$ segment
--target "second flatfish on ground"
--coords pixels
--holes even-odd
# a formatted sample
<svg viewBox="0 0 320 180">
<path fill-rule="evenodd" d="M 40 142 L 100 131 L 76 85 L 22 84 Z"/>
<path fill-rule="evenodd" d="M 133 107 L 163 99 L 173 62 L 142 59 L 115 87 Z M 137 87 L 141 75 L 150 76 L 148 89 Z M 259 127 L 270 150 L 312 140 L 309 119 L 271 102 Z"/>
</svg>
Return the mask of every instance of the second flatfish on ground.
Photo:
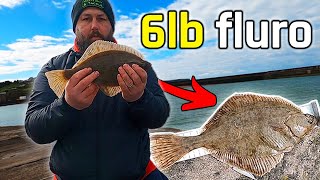
<svg viewBox="0 0 320 180">
<path fill-rule="evenodd" d="M 50 87 L 55 93 L 59 97 L 61 97 L 64 91 L 66 85 L 71 76 L 82 69 L 90 67 L 94 71 L 98 71 L 100 75 L 94 82 L 98 85 L 104 94 L 111 97 L 119 93 L 121 90 L 117 80 L 118 69 L 120 65 L 127 64 L 131 65 L 136 64 L 143 68 L 146 72 L 151 66 L 150 62 L 145 61 L 142 54 L 136 50 L 130 47 L 124 45 L 114 44 L 116 43 L 101 40 L 97 40 L 90 45 L 87 49 L 82 56 L 72 68 L 72 69 L 59 70 L 55 70 L 47 72 L 45 74 L 48 80 Z"/>
<path fill-rule="evenodd" d="M 220 106 L 204 124 L 201 128 L 201 133 L 197 136 L 180 136 L 175 133 L 156 133 L 151 135 L 151 152 L 152 158 L 160 169 L 164 169 L 169 167 L 188 153 L 197 148 L 204 148 L 212 155 L 219 160 L 232 166 L 252 173 L 256 175 L 261 176 L 268 172 L 280 162 L 285 152 L 289 152 L 298 143 L 319 123 L 319 118 L 309 114 L 304 114 L 300 107 L 288 100 L 279 96 L 274 96 L 252 93 L 235 93 L 224 101 Z"/>
</svg>

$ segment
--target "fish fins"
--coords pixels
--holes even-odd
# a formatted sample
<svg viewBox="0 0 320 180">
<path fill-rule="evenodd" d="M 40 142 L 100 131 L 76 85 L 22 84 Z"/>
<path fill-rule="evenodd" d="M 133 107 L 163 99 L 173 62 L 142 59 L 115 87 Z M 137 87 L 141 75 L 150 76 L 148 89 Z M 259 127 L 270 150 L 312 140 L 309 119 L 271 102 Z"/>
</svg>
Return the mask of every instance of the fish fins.
<svg viewBox="0 0 320 180">
<path fill-rule="evenodd" d="M 107 41 L 99 40 L 97 40 L 90 45 L 84 53 L 83 55 L 77 62 L 73 67 L 74 68 L 80 65 L 86 61 L 88 59 L 93 56 L 103 52 L 110 51 L 124 51 L 133 54 L 137 56 L 143 60 L 144 58 L 144 56 L 138 51 L 128 46 L 122 45 Z"/>
<path fill-rule="evenodd" d="M 65 77 L 64 74 L 64 70 L 52 70 L 54 71 L 49 71 L 45 73 L 46 77 L 47 77 L 48 81 L 50 87 L 59 98 L 62 97 L 64 90 L 68 81 Z"/>
<path fill-rule="evenodd" d="M 235 93 L 225 102 L 224 107 L 225 105 L 227 110 L 228 109 L 235 110 L 232 108 L 241 108 L 245 106 L 247 106 L 247 104 L 260 102 L 264 101 L 265 102 L 274 102 L 281 103 L 301 111 L 300 107 L 299 107 L 292 102 L 280 96 L 271 95 L 267 95 L 255 93 L 248 92 L 246 93 Z"/>
<path fill-rule="evenodd" d="M 236 167 L 232 167 L 233 170 L 245 176 L 254 180 L 256 180 L 256 179 L 252 174 L 248 172 L 243 170 Z"/>
<path fill-rule="evenodd" d="M 263 176 L 265 174 L 269 172 L 280 162 L 283 157 L 284 153 L 261 157 L 245 157 L 247 156 L 242 157 L 234 154 L 228 153 L 221 153 L 220 151 L 210 150 L 209 151 L 214 157 L 221 161 L 241 169 L 245 171 L 247 171 L 259 176 Z"/>
<path fill-rule="evenodd" d="M 121 92 L 121 90 L 120 86 L 101 86 L 100 88 L 102 92 L 106 95 L 110 97 L 112 97 L 116 95 Z"/>
<path fill-rule="evenodd" d="M 191 151 L 188 147 L 191 146 L 187 144 L 187 141 L 183 140 L 187 137 L 178 136 L 173 133 L 159 133 L 155 134 L 152 134 L 150 137 L 151 157 L 153 158 L 154 162 L 159 169 L 165 169 L 169 167 L 184 156 L 186 154 Z"/>
</svg>

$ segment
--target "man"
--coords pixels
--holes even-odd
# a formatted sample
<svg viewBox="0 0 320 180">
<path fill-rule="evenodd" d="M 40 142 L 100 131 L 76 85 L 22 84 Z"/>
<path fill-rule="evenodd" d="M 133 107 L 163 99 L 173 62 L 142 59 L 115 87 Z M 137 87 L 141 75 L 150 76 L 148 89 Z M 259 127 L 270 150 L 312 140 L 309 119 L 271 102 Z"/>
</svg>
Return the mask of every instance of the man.
<svg viewBox="0 0 320 180">
<path fill-rule="evenodd" d="M 55 178 L 64 180 L 75 179 L 167 179 L 162 173 L 155 168 L 150 160 L 150 143 L 148 129 L 161 127 L 165 122 L 169 114 L 169 106 L 163 92 L 158 84 L 156 75 L 151 67 L 147 72 L 137 65 L 124 65 L 119 68 L 119 73 L 117 77 L 122 92 L 114 97 L 105 96 L 93 81 L 99 76 L 99 72 L 92 72 L 91 68 L 81 70 L 72 76 L 65 89 L 63 97 L 58 98 L 50 88 L 45 73 L 52 70 L 63 69 L 70 69 L 77 61 L 92 42 L 101 39 L 116 42 L 113 36 L 115 25 L 113 10 L 107 0 L 77 0 L 73 6 L 72 15 L 73 29 L 76 35 L 74 47 L 67 52 L 53 58 L 43 66 L 35 81 L 26 116 L 25 126 L 28 136 L 37 143 L 42 144 L 56 142 L 53 148 L 50 159 L 50 169 L 55 174 Z"/>
</svg>

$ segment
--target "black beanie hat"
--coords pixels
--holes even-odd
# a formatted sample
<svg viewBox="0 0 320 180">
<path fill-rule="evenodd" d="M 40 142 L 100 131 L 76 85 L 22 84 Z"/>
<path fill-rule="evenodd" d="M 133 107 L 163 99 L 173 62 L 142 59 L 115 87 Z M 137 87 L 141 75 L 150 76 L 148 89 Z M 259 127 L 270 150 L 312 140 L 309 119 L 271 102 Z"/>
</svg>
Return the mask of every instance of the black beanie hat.
<svg viewBox="0 0 320 180">
<path fill-rule="evenodd" d="M 71 15 L 73 26 L 73 30 L 75 33 L 75 27 L 80 15 L 86 7 L 95 7 L 100 9 L 105 12 L 111 24 L 113 31 L 115 30 L 115 25 L 114 14 L 111 6 L 108 0 L 77 0 L 73 6 L 72 12 Z"/>
</svg>

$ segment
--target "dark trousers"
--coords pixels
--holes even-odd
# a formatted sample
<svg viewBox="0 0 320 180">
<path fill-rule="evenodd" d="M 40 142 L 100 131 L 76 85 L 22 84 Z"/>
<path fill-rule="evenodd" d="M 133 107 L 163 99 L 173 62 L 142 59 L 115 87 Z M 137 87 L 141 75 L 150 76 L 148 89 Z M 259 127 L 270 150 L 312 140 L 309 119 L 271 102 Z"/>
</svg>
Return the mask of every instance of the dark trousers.
<svg viewBox="0 0 320 180">
<path fill-rule="evenodd" d="M 168 180 L 168 179 L 162 172 L 157 169 L 154 170 L 154 171 L 147 176 L 144 180 Z"/>
<path fill-rule="evenodd" d="M 152 172 L 144 179 L 142 180 L 168 180 L 168 179 L 162 172 L 157 169 L 156 169 Z M 55 175 L 53 179 L 54 180 L 62 180 L 61 178 L 56 175 Z"/>
</svg>

